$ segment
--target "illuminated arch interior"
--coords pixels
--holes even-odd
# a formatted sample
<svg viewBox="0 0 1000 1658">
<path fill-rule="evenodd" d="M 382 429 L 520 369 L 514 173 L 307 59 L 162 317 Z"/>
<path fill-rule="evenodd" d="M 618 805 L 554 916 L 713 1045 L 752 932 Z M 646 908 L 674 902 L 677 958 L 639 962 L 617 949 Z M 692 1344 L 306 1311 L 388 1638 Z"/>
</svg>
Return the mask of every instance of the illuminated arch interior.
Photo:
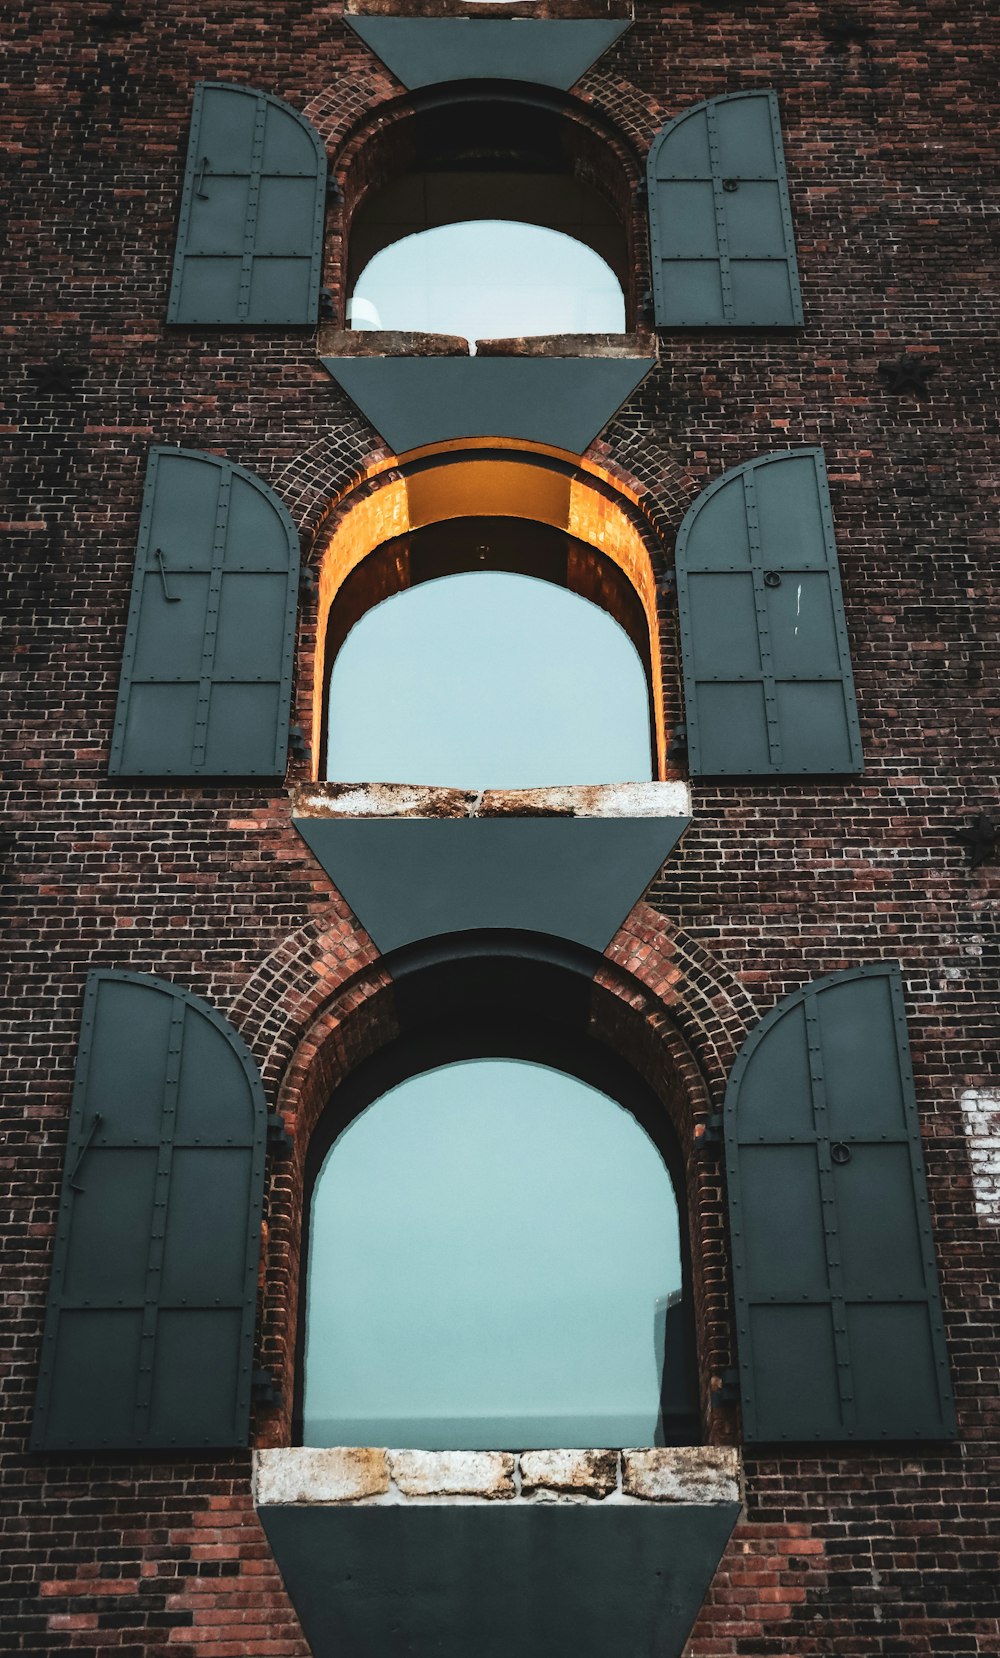
<svg viewBox="0 0 1000 1658">
<path fill-rule="evenodd" d="M 322 776 L 325 764 L 324 709 L 332 656 L 345 630 L 339 623 L 331 628 L 331 615 L 350 577 L 379 549 L 424 527 L 459 519 L 521 519 L 562 531 L 596 555 L 588 594 L 583 580 L 574 586 L 615 613 L 599 578 L 602 563 L 623 576 L 631 589 L 639 633 L 632 635 L 649 674 L 655 776 L 666 776 L 666 752 L 655 581 L 649 547 L 653 535 L 632 502 L 598 470 L 556 454 L 493 442 L 481 447 L 454 446 L 388 463 L 333 507 L 326 534 L 321 537 L 316 671 L 314 684 L 312 744 L 316 777 Z M 378 589 L 384 578 L 373 561 L 371 591 L 362 608 L 370 607 L 405 583 Z M 358 582 L 354 582 L 349 615 L 358 615 Z"/>
</svg>

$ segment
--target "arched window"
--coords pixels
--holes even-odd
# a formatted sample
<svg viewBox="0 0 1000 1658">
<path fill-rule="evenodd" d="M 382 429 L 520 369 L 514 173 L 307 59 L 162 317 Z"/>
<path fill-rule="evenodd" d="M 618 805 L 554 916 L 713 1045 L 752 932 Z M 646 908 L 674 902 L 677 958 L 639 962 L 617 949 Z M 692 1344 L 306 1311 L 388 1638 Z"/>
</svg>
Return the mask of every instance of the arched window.
<svg viewBox="0 0 1000 1658">
<path fill-rule="evenodd" d="M 649 780 L 653 775 L 654 734 L 649 690 L 648 627 L 634 591 L 619 569 L 593 549 L 548 526 L 512 519 L 461 519 L 431 526 L 384 545 L 349 577 L 331 613 L 325 660 L 331 663 L 326 750 L 328 778 L 341 782 L 394 782 L 509 789 Z"/>
<path fill-rule="evenodd" d="M 346 277 L 346 321 L 350 327 L 454 334 L 470 340 L 554 334 L 624 332 L 634 297 L 628 225 L 632 187 L 619 158 L 564 112 L 529 96 L 463 97 L 450 94 L 374 137 L 353 173 L 363 181 L 356 203 L 348 180 L 350 223 Z"/>
<path fill-rule="evenodd" d="M 682 1302 L 682 1237 L 676 1197 L 662 1153 L 632 1113 L 594 1086 L 553 1067 L 504 1057 L 438 1065 L 389 1088 L 337 1135 L 318 1168 L 310 1207 L 302 1435 L 305 1444 L 392 1445 L 431 1449 L 643 1445 L 689 1437 L 687 1311 Z"/>
</svg>

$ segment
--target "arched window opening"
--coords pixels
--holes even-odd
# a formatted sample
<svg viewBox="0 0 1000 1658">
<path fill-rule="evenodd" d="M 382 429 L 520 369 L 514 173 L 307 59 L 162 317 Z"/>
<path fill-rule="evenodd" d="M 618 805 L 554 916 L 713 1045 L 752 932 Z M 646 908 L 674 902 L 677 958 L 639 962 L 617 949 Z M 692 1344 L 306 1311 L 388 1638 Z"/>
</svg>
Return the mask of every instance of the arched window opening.
<svg viewBox="0 0 1000 1658">
<path fill-rule="evenodd" d="M 527 95 L 457 95 L 449 93 L 374 136 L 348 173 L 347 198 L 350 221 L 346 275 L 346 320 L 348 327 L 446 333 L 473 340 L 565 333 L 624 333 L 635 306 L 630 220 L 633 184 L 619 155 L 564 110 Z"/>
<path fill-rule="evenodd" d="M 325 660 L 331 664 L 327 708 L 327 777 L 338 782 L 426 783 L 478 789 L 646 781 L 652 778 L 655 746 L 646 619 L 632 586 L 611 561 L 566 534 L 539 523 L 493 518 L 450 520 L 384 544 L 348 577 L 330 614 Z"/>
<path fill-rule="evenodd" d="M 390 1087 L 336 1136 L 317 1170 L 309 1215 L 302 1434 L 304 1444 L 391 1445 L 430 1449 L 513 1449 L 674 1443 L 691 1438 L 689 1310 L 684 1297 L 683 1235 L 674 1188 L 663 1154 L 637 1117 L 602 1090 L 552 1065 L 491 1057 L 435 1066 Z"/>
</svg>

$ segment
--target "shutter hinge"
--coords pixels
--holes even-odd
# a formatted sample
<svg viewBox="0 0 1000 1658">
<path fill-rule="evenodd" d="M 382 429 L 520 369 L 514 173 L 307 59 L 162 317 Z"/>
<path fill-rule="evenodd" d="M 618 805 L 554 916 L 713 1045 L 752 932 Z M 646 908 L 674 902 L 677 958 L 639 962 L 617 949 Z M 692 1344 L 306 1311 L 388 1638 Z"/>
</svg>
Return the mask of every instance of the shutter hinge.
<svg viewBox="0 0 1000 1658">
<path fill-rule="evenodd" d="M 667 751 L 667 759 L 671 761 L 685 759 L 688 753 L 688 736 L 686 724 L 679 724 L 673 729 Z"/>
<path fill-rule="evenodd" d="M 642 324 L 651 325 L 655 320 L 655 314 L 654 297 L 652 289 L 647 288 L 642 291 L 639 297 L 637 312 L 637 321 Z"/>
<path fill-rule="evenodd" d="M 739 1382 L 739 1375 L 737 1369 L 726 1369 L 722 1374 L 719 1385 L 711 1391 L 711 1403 L 714 1408 L 734 1405 L 739 1403 L 740 1399 Z"/>
<path fill-rule="evenodd" d="M 677 583 L 676 571 L 672 568 L 663 572 L 656 582 L 657 590 L 662 592 L 671 593 L 675 592 Z"/>
<path fill-rule="evenodd" d="M 311 566 L 305 564 L 301 566 L 299 580 L 300 587 L 306 594 L 312 594 L 316 592 L 317 588 L 317 581 L 315 572 Z"/>
<path fill-rule="evenodd" d="M 332 173 L 327 175 L 326 186 L 326 197 L 328 201 L 342 202 L 344 199 L 344 193 L 339 181 Z"/>
<path fill-rule="evenodd" d="M 704 1123 L 696 1125 L 694 1132 L 694 1137 L 700 1146 L 706 1149 L 717 1150 L 723 1145 L 723 1137 L 724 1119 L 722 1114 L 717 1113 L 710 1116 Z"/>
<path fill-rule="evenodd" d="M 260 1367 L 253 1370 L 251 1378 L 251 1396 L 254 1404 L 267 1408 L 279 1406 L 282 1398 L 281 1388 L 277 1386 L 270 1368 Z"/>
<path fill-rule="evenodd" d="M 634 191 L 634 200 L 637 205 L 643 204 L 648 198 L 648 180 L 643 176 L 636 185 Z"/>
<path fill-rule="evenodd" d="M 289 728 L 289 749 L 294 758 L 305 760 L 310 760 L 310 745 L 300 725 L 292 724 Z"/>
<path fill-rule="evenodd" d="M 267 1139 L 269 1145 L 276 1155 L 284 1156 L 290 1154 L 294 1147 L 294 1143 L 287 1130 L 283 1117 L 276 1110 L 267 1114 Z"/>
<path fill-rule="evenodd" d="M 332 291 L 328 288 L 321 288 L 319 298 L 319 321 L 335 321 L 335 305 Z"/>
</svg>

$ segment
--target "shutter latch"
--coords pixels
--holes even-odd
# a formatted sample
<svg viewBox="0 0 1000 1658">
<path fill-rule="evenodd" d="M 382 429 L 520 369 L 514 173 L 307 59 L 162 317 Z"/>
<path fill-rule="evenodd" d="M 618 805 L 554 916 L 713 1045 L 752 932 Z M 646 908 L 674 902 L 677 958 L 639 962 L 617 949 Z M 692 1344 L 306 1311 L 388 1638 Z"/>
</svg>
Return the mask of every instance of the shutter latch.
<svg viewBox="0 0 1000 1658">
<path fill-rule="evenodd" d="M 168 603 L 180 602 L 179 595 L 172 595 L 168 586 L 165 556 L 162 549 L 158 547 L 153 551 L 157 562 L 161 579 L 164 600 Z"/>
<path fill-rule="evenodd" d="M 200 162 L 197 176 L 195 182 L 195 195 L 201 199 L 209 199 L 209 194 L 203 187 L 206 175 L 210 167 L 209 157 L 203 156 Z"/>
<path fill-rule="evenodd" d="M 97 1132 L 103 1120 L 101 1113 L 96 1112 L 93 1118 L 68 1182 L 70 1189 L 81 1193 L 86 1189 L 77 1183 L 77 1178 Z"/>
</svg>

